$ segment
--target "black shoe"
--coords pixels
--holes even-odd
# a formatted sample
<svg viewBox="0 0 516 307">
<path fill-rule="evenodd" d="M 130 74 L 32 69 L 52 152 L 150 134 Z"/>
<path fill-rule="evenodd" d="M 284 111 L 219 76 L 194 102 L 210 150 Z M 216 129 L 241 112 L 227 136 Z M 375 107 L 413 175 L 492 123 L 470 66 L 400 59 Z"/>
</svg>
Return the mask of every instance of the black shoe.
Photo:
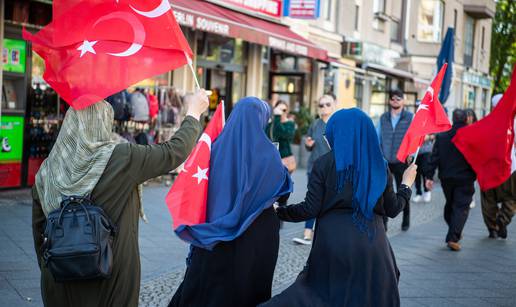
<svg viewBox="0 0 516 307">
<path fill-rule="evenodd" d="M 498 234 L 496 230 L 489 230 L 489 238 L 493 239 L 497 239 L 498 238 Z"/>
<path fill-rule="evenodd" d="M 410 225 L 408 223 L 406 224 L 402 224 L 402 228 L 401 226 L 402 231 L 407 231 L 409 229 Z"/>
<path fill-rule="evenodd" d="M 505 225 L 498 219 L 497 218 L 498 231 L 497 233 L 500 238 L 505 239 L 507 238 L 507 230 L 506 225 Z"/>
</svg>

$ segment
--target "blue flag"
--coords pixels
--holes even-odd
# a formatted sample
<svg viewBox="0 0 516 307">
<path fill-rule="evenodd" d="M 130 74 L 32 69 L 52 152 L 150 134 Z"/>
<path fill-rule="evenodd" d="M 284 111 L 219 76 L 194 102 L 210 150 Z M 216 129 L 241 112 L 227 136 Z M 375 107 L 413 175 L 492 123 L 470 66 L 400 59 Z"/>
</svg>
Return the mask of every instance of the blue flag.
<svg viewBox="0 0 516 307">
<path fill-rule="evenodd" d="M 451 83 L 452 85 L 453 71 L 454 49 L 454 29 L 450 27 L 447 31 L 446 35 L 441 47 L 437 60 L 437 71 L 439 71 L 445 63 L 448 63 L 448 68 L 445 75 L 442 83 L 442 87 L 439 95 L 439 99 L 443 105 L 446 101 L 450 93 Z"/>
</svg>

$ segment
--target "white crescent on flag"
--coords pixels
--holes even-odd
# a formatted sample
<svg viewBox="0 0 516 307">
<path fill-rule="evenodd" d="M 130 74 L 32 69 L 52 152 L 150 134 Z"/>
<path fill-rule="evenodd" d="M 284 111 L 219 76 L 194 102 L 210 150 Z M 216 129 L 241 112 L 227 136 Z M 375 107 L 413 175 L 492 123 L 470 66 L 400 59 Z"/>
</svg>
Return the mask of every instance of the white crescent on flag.
<svg viewBox="0 0 516 307">
<path fill-rule="evenodd" d="M 131 9 L 137 13 L 138 14 L 144 16 L 148 18 L 156 18 L 161 16 L 168 12 L 171 8 L 170 4 L 168 0 L 162 0 L 162 1 L 159 6 L 158 6 L 154 9 L 150 11 L 143 11 L 137 10 L 137 9 L 130 5 Z"/>
<path fill-rule="evenodd" d="M 97 20 L 93 26 L 94 27 L 99 23 L 105 21 L 115 19 L 120 19 L 125 21 L 131 25 L 133 29 L 134 33 L 134 37 L 133 42 L 130 47 L 126 50 L 122 52 L 116 53 L 107 53 L 107 54 L 118 57 L 127 57 L 136 54 L 143 46 L 145 39 L 146 35 L 144 27 L 142 23 L 133 15 L 129 13 L 125 12 L 114 12 L 105 16 L 104 16 Z"/>
</svg>

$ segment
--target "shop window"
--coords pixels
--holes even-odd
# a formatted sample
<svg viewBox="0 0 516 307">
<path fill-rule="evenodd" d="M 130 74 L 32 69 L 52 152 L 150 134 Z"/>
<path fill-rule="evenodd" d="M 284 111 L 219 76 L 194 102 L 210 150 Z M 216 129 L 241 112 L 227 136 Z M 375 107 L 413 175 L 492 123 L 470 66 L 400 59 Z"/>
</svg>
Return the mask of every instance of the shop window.
<svg viewBox="0 0 516 307">
<path fill-rule="evenodd" d="M 454 14 L 453 25 L 456 33 L 457 25 L 458 13 L 457 9 L 454 9 Z"/>
<path fill-rule="evenodd" d="M 469 85 L 465 85 L 464 96 L 464 108 L 475 108 L 476 94 L 476 92 L 475 87 Z"/>
<path fill-rule="evenodd" d="M 400 22 L 396 20 L 391 20 L 391 31 L 390 35 L 391 37 L 391 41 L 394 42 L 400 43 L 401 41 L 401 29 Z"/>
<path fill-rule="evenodd" d="M 363 94 L 364 82 L 365 82 L 363 78 L 357 77 L 356 79 L 355 77 L 354 96 L 354 97 L 357 107 L 361 108 L 363 105 Z"/>
<path fill-rule="evenodd" d="M 482 27 L 481 45 L 481 49 L 484 50 L 485 42 L 485 27 Z"/>
<path fill-rule="evenodd" d="M 385 13 L 385 0 L 374 0 L 373 5 L 373 12 L 376 13 Z"/>
<path fill-rule="evenodd" d="M 481 117 L 483 117 L 487 115 L 487 110 L 489 110 L 489 103 L 487 98 L 488 96 L 488 90 L 486 89 L 482 89 L 482 97 L 481 95 L 482 100 L 482 104 Z"/>
<path fill-rule="evenodd" d="M 475 21 L 472 17 L 468 16 L 466 16 L 465 24 L 464 39 L 464 65 L 470 67 L 472 66 L 473 62 L 474 40 L 475 25 Z"/>
<path fill-rule="evenodd" d="M 355 12 L 354 23 L 354 27 L 355 31 L 358 31 L 359 29 L 359 23 L 360 11 L 360 7 L 359 5 L 355 5 Z"/>
<path fill-rule="evenodd" d="M 237 39 L 203 33 L 198 39 L 198 57 L 203 60 L 229 64 L 236 64 L 241 65 L 245 64 L 245 42 L 241 39 Z"/>
<path fill-rule="evenodd" d="M 271 70 L 274 71 L 289 72 L 304 73 L 308 73 L 308 74 L 312 72 L 312 63 L 311 59 L 303 57 L 298 57 L 281 53 L 273 53 L 272 56 Z"/>
<path fill-rule="evenodd" d="M 370 116 L 374 119 L 379 118 L 387 109 L 387 101 L 386 84 L 386 80 L 382 79 L 376 79 L 371 81 L 371 85 L 372 89 L 370 104 Z"/>
<path fill-rule="evenodd" d="M 421 0 L 419 8 L 418 16 L 418 20 L 417 39 L 423 42 L 440 42 L 441 38 L 444 10 L 444 3 L 440 0 Z"/>
</svg>

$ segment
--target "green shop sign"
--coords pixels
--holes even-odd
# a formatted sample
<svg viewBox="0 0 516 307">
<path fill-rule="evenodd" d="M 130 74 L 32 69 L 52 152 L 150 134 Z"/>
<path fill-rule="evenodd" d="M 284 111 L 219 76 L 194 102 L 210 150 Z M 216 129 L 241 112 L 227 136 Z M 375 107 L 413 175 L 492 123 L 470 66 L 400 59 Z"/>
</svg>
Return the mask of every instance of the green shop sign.
<svg viewBox="0 0 516 307">
<path fill-rule="evenodd" d="M 5 162 L 18 162 L 22 160 L 23 146 L 24 117 L 16 116 L 6 116 L 2 115 L 0 122 L 0 163 Z"/>
<path fill-rule="evenodd" d="M 2 61 L 3 71 L 19 73 L 25 73 L 26 65 L 26 42 L 22 40 L 18 40 L 5 38 L 3 41 L 2 54 Z"/>
</svg>

